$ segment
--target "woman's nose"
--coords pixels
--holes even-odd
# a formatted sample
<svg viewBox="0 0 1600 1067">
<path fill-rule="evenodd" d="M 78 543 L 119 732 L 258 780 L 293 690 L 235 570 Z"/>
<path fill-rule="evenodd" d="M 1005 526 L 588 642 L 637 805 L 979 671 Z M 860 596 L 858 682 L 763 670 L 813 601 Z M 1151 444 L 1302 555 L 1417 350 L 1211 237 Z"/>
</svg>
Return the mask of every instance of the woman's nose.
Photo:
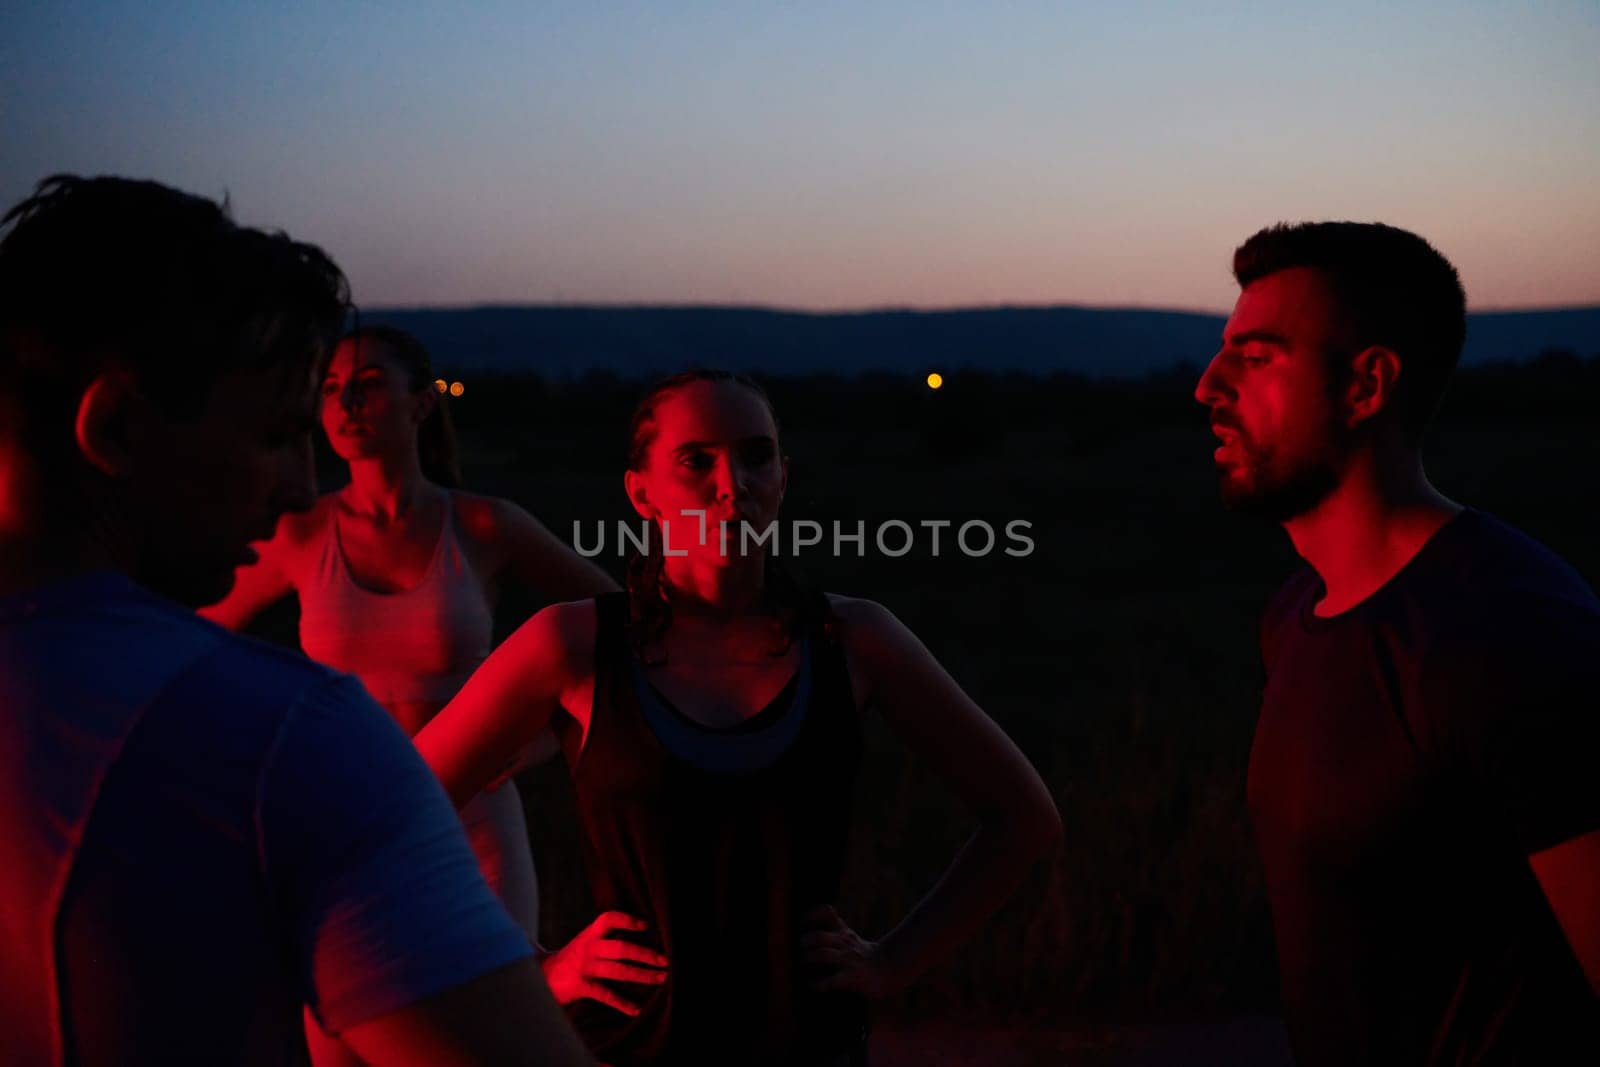
<svg viewBox="0 0 1600 1067">
<path fill-rule="evenodd" d="M 743 495 L 745 484 L 744 472 L 740 464 L 729 457 L 723 457 L 718 461 L 716 484 L 719 497 L 736 498 Z"/>
<path fill-rule="evenodd" d="M 354 382 L 344 384 L 339 393 L 339 402 L 342 409 L 347 412 L 357 410 L 361 405 L 361 393 Z"/>
</svg>

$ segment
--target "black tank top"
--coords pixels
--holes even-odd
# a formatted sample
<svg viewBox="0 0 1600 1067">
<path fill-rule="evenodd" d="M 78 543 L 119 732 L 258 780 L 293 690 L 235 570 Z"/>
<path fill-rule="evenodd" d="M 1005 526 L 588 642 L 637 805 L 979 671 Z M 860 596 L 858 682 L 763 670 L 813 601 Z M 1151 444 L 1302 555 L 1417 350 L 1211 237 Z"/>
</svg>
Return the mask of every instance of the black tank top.
<svg viewBox="0 0 1600 1067">
<path fill-rule="evenodd" d="M 865 1031 L 865 1007 L 856 996 L 810 993 L 798 942 L 805 911 L 835 902 L 846 848 L 853 788 L 861 753 L 861 735 L 844 658 L 836 639 L 819 628 L 807 634 L 800 674 L 756 717 L 730 732 L 702 727 L 678 714 L 672 733 L 698 729 L 685 759 L 683 736 L 661 736 L 661 709 L 640 704 L 661 698 L 646 687 L 626 636 L 627 593 L 597 596 L 594 699 L 587 741 L 570 717 L 560 717 L 558 729 L 574 783 L 590 886 L 598 911 L 618 910 L 642 917 L 651 929 L 637 938 L 668 955 L 670 977 L 658 988 L 618 982 L 619 993 L 643 1005 L 637 1018 L 585 999 L 572 1006 L 573 1021 L 598 1059 L 618 1067 L 649 1063 L 802 1063 L 859 1046 Z M 721 734 L 745 755 L 719 760 L 695 754 L 717 751 Z"/>
</svg>

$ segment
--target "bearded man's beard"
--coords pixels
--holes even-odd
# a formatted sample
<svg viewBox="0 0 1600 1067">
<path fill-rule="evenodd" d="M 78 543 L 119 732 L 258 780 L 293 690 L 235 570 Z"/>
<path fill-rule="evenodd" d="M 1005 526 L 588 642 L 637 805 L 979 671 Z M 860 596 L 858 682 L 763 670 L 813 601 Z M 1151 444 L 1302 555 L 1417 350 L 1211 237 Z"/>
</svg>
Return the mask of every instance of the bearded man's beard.
<svg viewBox="0 0 1600 1067">
<path fill-rule="evenodd" d="M 1285 466 L 1274 449 L 1257 446 L 1242 436 L 1239 442 L 1244 461 L 1219 468 L 1220 495 L 1225 506 L 1241 513 L 1279 523 L 1295 518 L 1315 508 L 1338 486 L 1348 432 L 1339 431 L 1312 455 L 1296 461 L 1293 466 Z"/>
</svg>

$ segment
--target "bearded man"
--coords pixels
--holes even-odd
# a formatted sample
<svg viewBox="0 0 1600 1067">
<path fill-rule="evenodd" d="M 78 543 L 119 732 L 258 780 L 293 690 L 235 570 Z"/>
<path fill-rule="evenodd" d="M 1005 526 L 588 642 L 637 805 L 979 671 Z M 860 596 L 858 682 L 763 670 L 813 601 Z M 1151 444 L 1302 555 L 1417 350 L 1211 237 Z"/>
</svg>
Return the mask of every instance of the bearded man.
<svg viewBox="0 0 1600 1067">
<path fill-rule="evenodd" d="M 1600 602 L 1573 569 L 1525 533 L 1438 493 L 1425 476 L 1420 445 L 1462 350 L 1466 299 L 1454 267 L 1421 237 L 1386 225 L 1328 222 L 1272 227 L 1255 234 L 1235 252 L 1234 272 L 1242 289 L 1217 352 L 1195 390 L 1220 441 L 1214 456 L 1224 502 L 1281 524 L 1308 566 L 1290 578 L 1266 612 L 1261 634 L 1267 679 L 1250 761 L 1248 797 L 1273 915 L 1285 1013 L 1299 1064 L 1600 1062 L 1600 774 Z"/>
</svg>

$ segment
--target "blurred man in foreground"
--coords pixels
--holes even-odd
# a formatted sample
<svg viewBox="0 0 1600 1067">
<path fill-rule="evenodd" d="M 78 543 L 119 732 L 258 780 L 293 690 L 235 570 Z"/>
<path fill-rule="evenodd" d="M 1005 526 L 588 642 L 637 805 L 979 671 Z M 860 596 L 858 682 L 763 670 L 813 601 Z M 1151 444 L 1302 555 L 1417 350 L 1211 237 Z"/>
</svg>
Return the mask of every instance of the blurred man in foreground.
<svg viewBox="0 0 1600 1067">
<path fill-rule="evenodd" d="M 339 269 L 317 248 L 235 225 L 217 204 L 145 181 L 53 177 L 6 216 L 0 235 L 0 801 L 0 1024 L 8 1060 L 27 1063 L 286 1063 L 304 1060 L 301 1004 L 372 1063 L 587 1063 L 544 985 L 527 941 L 484 885 L 449 803 L 407 740 L 353 680 L 198 620 L 188 607 L 217 600 L 282 512 L 311 504 L 310 439 L 322 366 L 347 311 L 348 291 Z"/>
<path fill-rule="evenodd" d="M 1249 802 L 1265 869 L 1290 1032 L 1300 1064 L 1594 1062 L 1600 1018 L 1600 604 L 1582 579 L 1548 549 L 1496 519 L 1443 498 L 1424 476 L 1419 445 L 1461 351 L 1465 298 L 1453 267 L 1419 236 L 1378 224 L 1321 223 L 1263 229 L 1236 251 L 1233 268 L 1242 291 L 1195 397 L 1210 408 L 1223 500 L 1283 525 L 1308 567 L 1290 578 L 1266 612 L 1262 641 L 1268 677 L 1250 763 Z"/>
</svg>

